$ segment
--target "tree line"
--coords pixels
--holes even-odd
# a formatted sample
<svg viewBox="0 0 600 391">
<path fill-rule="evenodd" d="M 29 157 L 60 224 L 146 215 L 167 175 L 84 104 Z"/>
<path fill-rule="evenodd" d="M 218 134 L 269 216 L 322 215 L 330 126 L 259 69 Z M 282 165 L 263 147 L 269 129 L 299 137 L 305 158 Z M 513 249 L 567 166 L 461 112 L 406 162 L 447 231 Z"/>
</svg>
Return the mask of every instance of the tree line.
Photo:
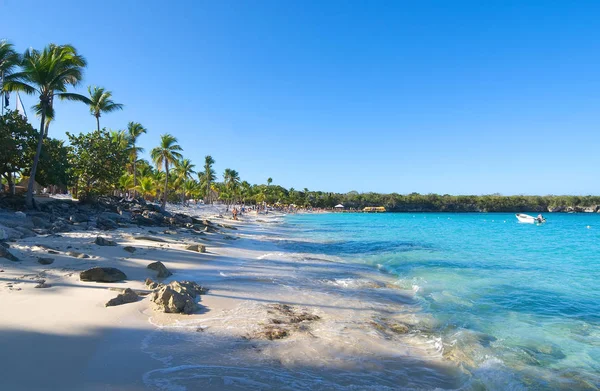
<svg viewBox="0 0 600 391">
<path fill-rule="evenodd" d="M 362 209 L 369 206 L 383 206 L 389 211 L 407 212 L 432 211 L 454 212 L 503 211 L 539 211 L 600 205 L 600 196 L 503 196 L 499 195 L 463 196 L 412 193 L 407 195 L 351 192 L 342 193 L 289 189 L 274 184 L 270 177 L 265 184 L 254 184 L 241 180 L 239 172 L 228 167 L 219 178 L 214 169 L 215 160 L 208 154 L 199 167 L 183 156 L 183 150 L 176 137 L 170 134 L 161 134 L 160 143 L 150 151 L 151 161 L 139 157 L 144 151 L 138 144 L 138 139 L 148 131 L 141 123 L 132 121 L 122 130 L 107 130 L 99 125 L 103 114 L 125 109 L 123 104 L 114 102 L 111 91 L 99 86 L 88 86 L 86 96 L 68 90 L 81 84 L 87 61 L 73 46 L 50 44 L 41 50 L 29 49 L 22 54 L 16 52 L 12 44 L 0 40 L 0 71 L 4 77 L 2 91 L 36 95 L 40 99 L 33 108 L 40 121 L 37 130 L 17 112 L 8 110 L 0 119 L 0 177 L 10 191 L 14 192 L 16 180 L 22 178 L 36 178 L 29 181 L 26 196 L 26 205 L 32 208 L 34 184 L 71 191 L 79 200 L 92 200 L 98 196 L 108 194 L 124 194 L 160 202 L 164 209 L 167 202 L 184 203 L 191 199 L 207 202 L 219 201 L 224 203 L 263 204 L 312 208 L 332 208 L 339 203 L 348 209 Z M 49 137 L 49 128 L 55 117 L 54 98 L 79 102 L 86 106 L 95 120 L 95 130 L 77 135 L 67 133 L 68 142 Z"/>
</svg>

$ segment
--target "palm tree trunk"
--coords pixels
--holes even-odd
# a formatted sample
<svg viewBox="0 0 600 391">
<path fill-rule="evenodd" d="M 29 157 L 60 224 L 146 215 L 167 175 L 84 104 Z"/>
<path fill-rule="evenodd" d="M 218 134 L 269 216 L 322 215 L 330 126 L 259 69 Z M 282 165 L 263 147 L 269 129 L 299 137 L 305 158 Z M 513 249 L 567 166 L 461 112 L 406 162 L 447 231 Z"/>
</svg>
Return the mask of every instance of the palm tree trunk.
<svg viewBox="0 0 600 391">
<path fill-rule="evenodd" d="M 163 212 L 166 208 L 167 197 L 168 189 L 168 178 L 169 172 L 168 165 L 168 161 L 169 160 L 165 159 L 165 171 L 166 173 L 164 190 L 162 206 L 162 208 Z"/>
<path fill-rule="evenodd" d="M 33 208 L 33 191 L 37 169 L 42 148 L 44 136 L 44 129 L 46 113 L 46 103 L 41 100 L 42 108 L 41 122 L 40 126 L 39 131 L 38 143 L 34 160 L 30 174 L 26 196 L 26 205 L 29 209 Z"/>
<path fill-rule="evenodd" d="M 97 130 L 100 131 L 99 119 L 99 115 L 96 115 L 97 123 Z"/>
<path fill-rule="evenodd" d="M 133 174 L 134 184 L 134 188 L 133 192 L 134 198 L 137 198 L 137 192 L 136 188 L 137 184 L 136 166 L 136 162 L 137 158 L 135 158 L 133 162 Z"/>
</svg>

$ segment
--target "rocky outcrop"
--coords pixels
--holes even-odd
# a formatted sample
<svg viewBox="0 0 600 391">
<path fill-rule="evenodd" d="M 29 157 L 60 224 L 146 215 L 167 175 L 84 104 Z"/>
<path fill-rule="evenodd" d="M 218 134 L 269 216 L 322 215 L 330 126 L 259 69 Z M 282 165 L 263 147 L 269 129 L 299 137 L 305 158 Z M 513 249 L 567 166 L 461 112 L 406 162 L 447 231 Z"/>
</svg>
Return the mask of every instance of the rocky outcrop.
<svg viewBox="0 0 600 391">
<path fill-rule="evenodd" d="M 152 290 L 153 290 L 164 285 L 156 282 L 149 278 L 148 277 L 145 281 L 145 283 L 146 287 Z"/>
<path fill-rule="evenodd" d="M 84 271 L 80 273 L 80 281 L 106 282 L 116 282 L 125 280 L 127 277 L 123 272 L 118 269 L 110 267 L 95 267 Z"/>
<path fill-rule="evenodd" d="M 157 278 L 165 278 L 171 276 L 172 274 L 166 267 L 162 262 L 158 261 L 152 263 L 147 266 L 148 269 L 154 270 L 158 272 Z"/>
<path fill-rule="evenodd" d="M 154 306 L 155 310 L 167 313 L 177 313 L 192 314 L 198 307 L 196 301 L 196 297 L 206 291 L 199 285 L 193 282 L 187 281 L 174 281 L 167 285 L 160 285 L 152 292 L 150 299 Z"/>
<path fill-rule="evenodd" d="M 114 298 L 109 300 L 105 305 L 106 307 L 111 306 L 116 306 L 129 303 L 135 302 L 140 298 L 131 288 L 125 288 L 123 292 L 119 294 Z"/>
<path fill-rule="evenodd" d="M 204 245 L 194 244 L 192 245 L 188 245 L 184 248 L 187 250 L 197 252 L 204 253 L 206 252 L 206 248 Z"/>
<path fill-rule="evenodd" d="M 98 236 L 95 240 L 94 243 L 100 246 L 115 246 L 117 245 L 116 242 L 112 241 L 102 237 Z"/>
</svg>

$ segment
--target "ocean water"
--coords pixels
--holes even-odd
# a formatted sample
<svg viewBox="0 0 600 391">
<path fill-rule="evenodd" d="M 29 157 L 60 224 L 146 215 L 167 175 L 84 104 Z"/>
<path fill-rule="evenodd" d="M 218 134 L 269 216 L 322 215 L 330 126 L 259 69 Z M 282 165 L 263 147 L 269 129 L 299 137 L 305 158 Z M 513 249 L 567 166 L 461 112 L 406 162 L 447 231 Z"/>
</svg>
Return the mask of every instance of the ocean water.
<svg viewBox="0 0 600 391">
<path fill-rule="evenodd" d="M 432 336 L 441 339 L 444 357 L 457 363 L 467 374 L 463 382 L 463 389 L 598 390 L 600 382 L 600 215 L 584 214 L 549 214 L 547 224 L 539 226 L 518 223 L 514 214 L 304 214 L 287 216 L 281 226 L 290 240 L 280 240 L 279 246 L 288 251 L 319 256 L 330 256 L 343 262 L 367 265 L 394 276 L 399 286 L 413 291 L 422 315 L 435 319 Z"/>
</svg>

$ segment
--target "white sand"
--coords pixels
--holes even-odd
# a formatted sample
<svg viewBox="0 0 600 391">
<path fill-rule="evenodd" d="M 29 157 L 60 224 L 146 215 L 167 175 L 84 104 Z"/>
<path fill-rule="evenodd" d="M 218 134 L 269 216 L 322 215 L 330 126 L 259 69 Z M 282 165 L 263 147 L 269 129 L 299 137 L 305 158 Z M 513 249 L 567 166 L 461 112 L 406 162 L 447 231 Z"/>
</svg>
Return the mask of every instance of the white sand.
<svg viewBox="0 0 600 391">
<path fill-rule="evenodd" d="M 66 233 L 60 238 L 27 238 L 11 244 L 11 251 L 23 261 L 16 264 L 0 257 L 0 344 L 3 353 L 0 363 L 1 388 L 8 390 L 43 390 L 240 389 L 347 389 L 353 385 L 365 390 L 369 384 L 376 389 L 437 385 L 453 388 L 456 384 L 456 371 L 443 360 L 435 340 L 422 333 L 395 334 L 385 327 L 392 322 L 416 325 L 416 307 L 410 293 L 396 289 L 392 278 L 364 267 L 337 264 L 318 257 L 286 252 L 272 242 L 280 236 L 274 224 L 253 222 L 255 216 L 247 215 L 240 222 L 212 220 L 236 225 L 240 230 L 227 232 L 240 240 L 228 240 L 218 233 L 201 236 L 155 234 L 166 243 L 134 240 L 136 234 L 164 230 L 156 227 L 105 232 L 91 231 Z M 147 296 L 136 303 L 107 308 L 103 304 L 116 295 L 109 287 L 145 289 L 143 280 L 156 274 L 145 265 L 161 260 L 175 274 L 167 280 L 194 280 L 211 290 L 199 301 L 203 307 L 197 314 L 186 316 L 153 312 Z M 296 311 L 320 316 L 319 320 L 289 326 L 290 337 L 276 341 L 257 338 L 276 319 L 286 318 L 271 307 L 272 303 L 287 303 Z M 108 284 L 79 281 L 79 271 L 94 266 L 114 266 L 125 272 L 129 278 L 125 282 Z M 186 210 L 195 215 L 211 216 L 223 211 L 213 207 L 192 207 Z M 117 241 L 117 247 L 101 247 L 91 243 L 97 235 Z M 194 253 L 183 249 L 189 242 L 207 245 L 207 254 Z M 89 259 L 72 258 L 64 253 L 70 249 L 91 255 Z M 55 258 L 54 264 L 43 266 L 36 262 L 38 256 Z M 61 254 L 51 255 L 36 244 L 55 247 Z M 280 220 L 280 216 L 270 214 L 259 218 L 268 222 Z M 33 288 L 42 278 L 52 287 L 43 289 Z M 126 253 L 122 248 L 129 245 L 139 249 L 133 254 Z"/>
</svg>

